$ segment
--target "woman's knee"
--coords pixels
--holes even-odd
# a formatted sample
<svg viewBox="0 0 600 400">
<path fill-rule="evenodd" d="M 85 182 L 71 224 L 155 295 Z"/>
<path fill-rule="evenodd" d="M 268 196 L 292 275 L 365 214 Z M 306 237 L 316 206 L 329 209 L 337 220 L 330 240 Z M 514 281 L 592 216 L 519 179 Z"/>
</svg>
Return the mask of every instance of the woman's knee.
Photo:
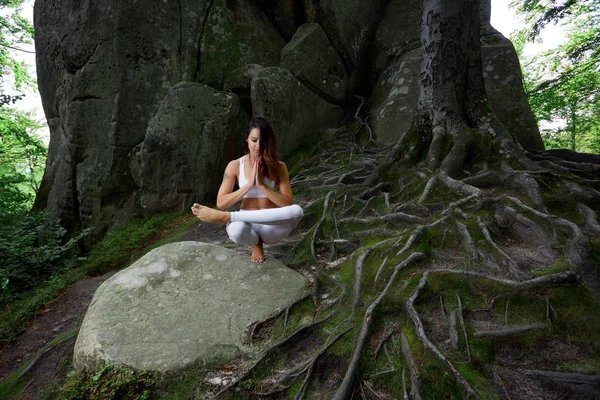
<svg viewBox="0 0 600 400">
<path fill-rule="evenodd" d="M 228 223 L 226 229 L 229 237 L 235 244 L 255 244 L 258 242 L 258 238 L 257 234 L 253 231 L 250 223 L 238 221 Z"/>
<path fill-rule="evenodd" d="M 299 205 L 295 204 L 294 204 L 290 206 L 289 207 L 289 211 L 292 218 L 301 218 L 303 215 L 303 210 Z"/>
</svg>

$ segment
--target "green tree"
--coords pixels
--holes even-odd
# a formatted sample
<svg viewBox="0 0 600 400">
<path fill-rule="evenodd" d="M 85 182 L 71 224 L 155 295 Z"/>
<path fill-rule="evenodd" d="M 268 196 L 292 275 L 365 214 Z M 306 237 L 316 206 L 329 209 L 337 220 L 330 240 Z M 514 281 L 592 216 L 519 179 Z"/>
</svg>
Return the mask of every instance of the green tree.
<svg viewBox="0 0 600 400">
<path fill-rule="evenodd" d="M 23 0 L 0 0 L 0 84 L 4 87 L 8 84 L 18 91 L 23 91 L 25 87 L 36 87 L 35 79 L 29 74 L 26 64 L 15 57 L 16 52 L 28 52 L 20 47 L 24 44 L 29 44 L 33 43 L 34 29 L 31 23 L 20 14 Z M 9 95 L 2 93 L 0 97 L 0 107 L 9 104 L 13 104 L 24 96 L 22 95 Z"/>
<path fill-rule="evenodd" d="M 0 204 L 4 212 L 13 213 L 23 211 L 30 206 L 37 191 L 43 172 L 47 151 L 46 146 L 34 133 L 41 126 L 26 114 L 3 106 L 0 110 Z"/>
<path fill-rule="evenodd" d="M 26 64 L 16 58 L 16 52 L 23 51 L 23 44 L 31 44 L 33 40 L 33 26 L 19 13 L 23 0 L 0 0 L 0 83 L 3 92 L 0 97 L 0 205 L 4 213 L 17 213 L 28 209 L 32 202 L 40 181 L 47 152 L 46 147 L 36 135 L 36 131 L 41 127 L 29 114 L 9 107 L 24 96 L 23 92 L 27 89 L 34 89 L 36 85 L 35 81 L 28 71 Z M 3 93 L 7 89 L 22 94 L 9 94 Z"/>
<path fill-rule="evenodd" d="M 520 52 L 527 42 L 537 40 L 542 29 L 551 23 L 560 23 L 567 32 L 567 41 L 554 49 L 537 56 L 523 64 L 525 84 L 531 106 L 539 121 L 565 121 L 565 127 L 546 130 L 542 135 L 547 148 L 568 148 L 578 151 L 600 153 L 600 138 L 598 134 L 600 126 L 600 4 L 595 1 L 568 0 L 564 2 L 533 0 L 522 3 L 511 3 L 517 10 L 526 17 L 526 27 L 513 37 Z"/>
</svg>

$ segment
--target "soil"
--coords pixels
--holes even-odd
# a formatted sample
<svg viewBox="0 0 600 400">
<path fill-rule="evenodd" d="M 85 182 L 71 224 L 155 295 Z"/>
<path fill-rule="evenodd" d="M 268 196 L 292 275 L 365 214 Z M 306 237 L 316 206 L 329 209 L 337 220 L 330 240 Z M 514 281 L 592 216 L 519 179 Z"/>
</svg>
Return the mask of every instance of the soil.
<svg viewBox="0 0 600 400">
<path fill-rule="evenodd" d="M 101 276 L 83 280 L 77 282 L 58 295 L 53 302 L 44 306 L 25 331 L 11 344 L 0 351 L 0 381 L 25 363 L 29 362 L 41 349 L 55 338 L 78 328 L 81 322 L 95 291 L 102 282 L 110 277 L 115 272 L 110 272 Z M 23 400 L 34 399 L 41 389 L 54 380 L 61 366 L 61 360 L 70 359 L 75 342 L 76 335 L 68 340 L 50 349 L 43 354 L 24 377 L 29 383 L 19 398 Z"/>
</svg>

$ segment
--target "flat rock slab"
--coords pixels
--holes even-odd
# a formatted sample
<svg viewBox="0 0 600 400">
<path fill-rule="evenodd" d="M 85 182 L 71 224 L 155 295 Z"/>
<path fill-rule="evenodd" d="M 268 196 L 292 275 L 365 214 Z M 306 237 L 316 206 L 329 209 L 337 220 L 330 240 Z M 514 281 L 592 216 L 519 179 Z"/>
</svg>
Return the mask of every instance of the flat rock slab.
<svg viewBox="0 0 600 400">
<path fill-rule="evenodd" d="M 153 250 L 129 267 L 115 274 L 98 288 L 83 321 L 74 350 L 74 364 L 77 369 L 93 370 L 107 364 L 125 365 L 136 368 L 163 371 L 173 371 L 192 365 L 209 365 L 224 362 L 240 353 L 250 351 L 241 341 L 247 325 L 291 304 L 302 296 L 307 286 L 307 280 L 300 274 L 288 268 L 278 260 L 268 259 L 262 264 L 250 262 L 248 255 L 211 244 L 189 241 L 169 244 Z"/>
</svg>

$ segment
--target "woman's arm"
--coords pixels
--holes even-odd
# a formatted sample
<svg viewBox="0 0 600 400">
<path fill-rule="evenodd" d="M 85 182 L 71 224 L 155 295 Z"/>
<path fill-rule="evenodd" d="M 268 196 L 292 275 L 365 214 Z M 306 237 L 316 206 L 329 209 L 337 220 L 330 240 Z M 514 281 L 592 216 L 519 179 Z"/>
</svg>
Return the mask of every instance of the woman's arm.
<svg viewBox="0 0 600 400">
<path fill-rule="evenodd" d="M 239 173 L 239 160 L 232 160 L 227 166 L 225 170 L 222 182 L 217 195 L 217 206 L 221 211 L 241 200 L 254 184 L 254 177 L 255 173 L 254 168 L 251 180 L 244 186 L 233 192 L 234 185 Z"/>
<path fill-rule="evenodd" d="M 279 177 L 279 193 L 274 191 L 269 186 L 265 185 L 263 181 L 256 178 L 256 183 L 259 188 L 261 188 L 268 198 L 276 205 L 280 207 L 288 206 L 293 204 L 293 196 L 287 167 L 284 162 L 280 162 Z"/>
</svg>

